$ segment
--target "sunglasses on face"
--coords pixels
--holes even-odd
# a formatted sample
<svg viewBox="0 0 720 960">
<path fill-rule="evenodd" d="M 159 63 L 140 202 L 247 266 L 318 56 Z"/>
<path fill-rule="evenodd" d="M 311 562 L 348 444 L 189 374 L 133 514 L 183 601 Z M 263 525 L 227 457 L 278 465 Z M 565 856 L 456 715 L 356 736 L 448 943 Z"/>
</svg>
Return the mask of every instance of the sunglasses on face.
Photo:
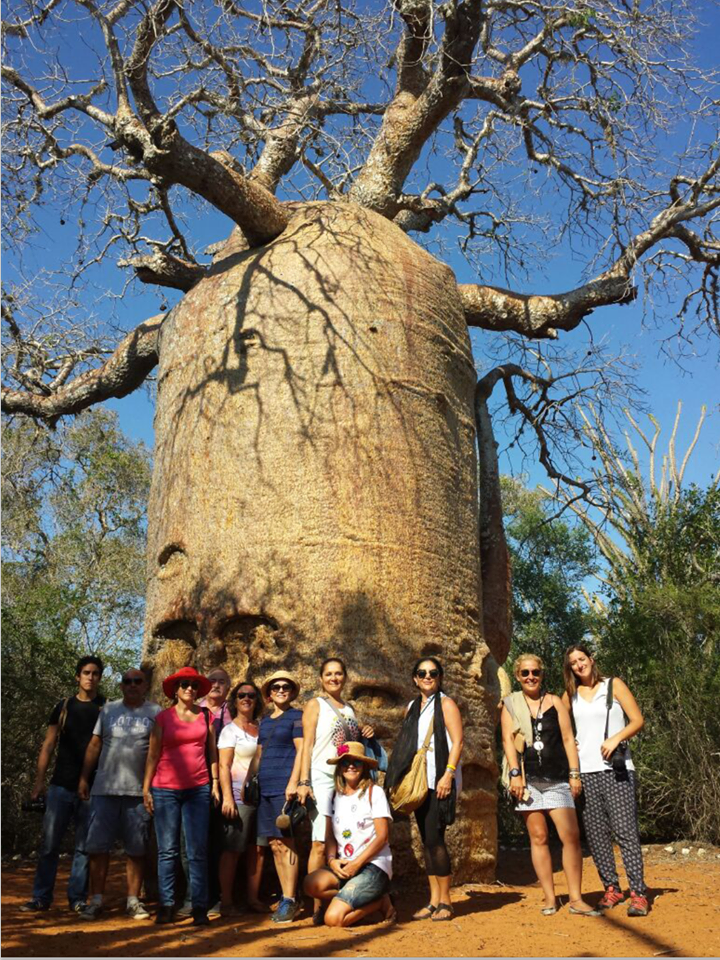
<svg viewBox="0 0 720 960">
<path fill-rule="evenodd" d="M 361 762 L 352 758 L 348 758 L 343 760 L 339 763 L 342 770 L 346 769 L 350 767 L 357 769 L 361 766 Z"/>
<path fill-rule="evenodd" d="M 291 692 L 293 688 L 291 684 L 279 683 L 271 685 L 270 689 L 271 692 Z"/>
<path fill-rule="evenodd" d="M 239 700 L 243 700 L 245 699 L 253 701 L 257 700 L 257 695 L 255 691 L 248 691 L 246 692 L 242 692 L 238 693 L 237 698 Z"/>
<path fill-rule="evenodd" d="M 121 681 L 123 685 L 140 685 L 144 683 L 144 678 L 132 677 L 123 677 Z"/>
<path fill-rule="evenodd" d="M 416 675 L 419 679 L 423 679 L 427 678 L 436 679 L 439 675 L 439 670 L 434 668 L 429 670 L 419 669 L 416 671 Z"/>
<path fill-rule="evenodd" d="M 194 680 L 180 680 L 178 686 L 184 689 L 190 687 L 195 691 L 199 691 L 199 685 L 198 681 Z"/>
<path fill-rule="evenodd" d="M 538 669 L 523 669 L 519 671 L 522 678 L 527 678 L 531 676 L 535 678 L 542 676 L 542 670 Z"/>
</svg>

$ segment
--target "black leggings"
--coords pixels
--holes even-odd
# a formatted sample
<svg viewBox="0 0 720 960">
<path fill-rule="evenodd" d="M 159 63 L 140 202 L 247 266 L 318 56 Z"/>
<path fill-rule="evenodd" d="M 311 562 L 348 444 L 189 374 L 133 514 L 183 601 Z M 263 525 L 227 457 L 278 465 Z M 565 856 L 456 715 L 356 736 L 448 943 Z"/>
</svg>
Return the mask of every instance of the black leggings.
<svg viewBox="0 0 720 960">
<path fill-rule="evenodd" d="M 451 864 L 444 837 L 446 826 L 440 824 L 438 799 L 435 790 L 429 790 L 426 798 L 421 806 L 415 811 L 415 815 L 422 841 L 427 875 L 446 878 L 451 875 Z"/>
</svg>

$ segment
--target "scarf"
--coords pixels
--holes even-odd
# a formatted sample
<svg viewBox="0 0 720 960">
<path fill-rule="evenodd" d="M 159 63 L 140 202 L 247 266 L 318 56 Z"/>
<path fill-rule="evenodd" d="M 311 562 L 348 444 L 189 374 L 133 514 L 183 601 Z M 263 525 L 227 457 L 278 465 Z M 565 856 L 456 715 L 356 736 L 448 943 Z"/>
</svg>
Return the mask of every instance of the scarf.
<svg viewBox="0 0 720 960">
<path fill-rule="evenodd" d="M 409 770 L 418 748 L 418 729 L 422 697 L 418 696 L 413 702 L 407 712 L 389 761 L 384 784 L 385 791 L 389 794 L 390 789 L 398 784 Z M 433 736 L 436 765 L 439 779 L 448 764 L 449 750 L 440 691 L 433 698 L 434 719 Z M 438 802 L 440 822 L 448 826 L 454 822 L 455 814 L 456 791 L 454 778 L 450 796 Z"/>
<path fill-rule="evenodd" d="M 522 692 L 517 691 L 504 698 L 502 702 L 513 720 L 513 736 L 516 749 L 521 759 L 527 746 L 531 745 L 533 741 L 532 722 L 530 711 Z M 509 766 L 506 755 L 503 757 L 501 780 L 504 787 L 508 790 L 510 785 Z"/>
</svg>

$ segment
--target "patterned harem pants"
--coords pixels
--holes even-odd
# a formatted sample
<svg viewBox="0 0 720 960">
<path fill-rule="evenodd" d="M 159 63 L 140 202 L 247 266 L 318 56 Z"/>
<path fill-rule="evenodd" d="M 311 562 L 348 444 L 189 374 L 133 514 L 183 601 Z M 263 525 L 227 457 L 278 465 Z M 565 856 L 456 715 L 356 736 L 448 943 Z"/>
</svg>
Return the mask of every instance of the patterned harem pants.
<svg viewBox="0 0 720 960">
<path fill-rule="evenodd" d="M 635 777 L 633 770 L 618 775 L 612 770 L 582 774 L 583 800 L 581 805 L 583 825 L 590 851 L 604 887 L 611 885 L 620 889 L 613 847 L 613 833 L 620 848 L 625 869 L 631 890 L 643 896 L 646 892 L 643 874 L 643 862 L 638 830 L 638 824 Z"/>
</svg>

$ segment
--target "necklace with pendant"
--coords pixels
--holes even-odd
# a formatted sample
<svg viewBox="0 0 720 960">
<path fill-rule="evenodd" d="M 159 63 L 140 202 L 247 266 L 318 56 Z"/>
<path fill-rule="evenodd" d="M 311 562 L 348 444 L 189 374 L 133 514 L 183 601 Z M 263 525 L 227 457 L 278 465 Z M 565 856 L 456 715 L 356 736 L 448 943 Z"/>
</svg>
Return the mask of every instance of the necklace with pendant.
<svg viewBox="0 0 720 960">
<path fill-rule="evenodd" d="M 542 721 L 543 716 L 542 705 L 544 697 L 544 693 L 541 693 L 539 706 L 537 715 L 534 718 L 528 702 L 528 708 L 530 712 L 534 740 L 533 747 L 538 755 L 538 765 L 542 766 L 542 752 L 544 748 L 544 744 L 542 738 L 542 732 L 543 728 Z"/>
</svg>

